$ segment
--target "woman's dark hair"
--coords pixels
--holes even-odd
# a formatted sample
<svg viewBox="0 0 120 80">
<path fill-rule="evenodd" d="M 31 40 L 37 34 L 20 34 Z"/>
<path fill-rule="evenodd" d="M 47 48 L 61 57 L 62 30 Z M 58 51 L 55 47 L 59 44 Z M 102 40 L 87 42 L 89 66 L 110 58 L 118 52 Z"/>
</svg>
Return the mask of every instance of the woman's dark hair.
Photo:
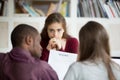
<svg viewBox="0 0 120 80">
<path fill-rule="evenodd" d="M 49 40 L 49 37 L 47 32 L 48 26 L 52 24 L 53 23 L 57 23 L 55 22 L 60 23 L 62 23 L 62 26 L 64 30 L 63 37 L 65 38 L 69 37 L 68 36 L 66 28 L 66 22 L 64 17 L 59 13 L 55 12 L 55 13 L 50 14 L 45 21 L 45 24 L 43 30 L 42 28 L 41 36 L 42 40 Z"/>
<path fill-rule="evenodd" d="M 110 64 L 111 60 L 110 59 L 110 53 L 109 42 L 109 38 L 107 33 L 104 27 L 99 23 L 94 21 L 90 21 L 84 25 L 81 29 L 79 33 L 80 49 L 79 48 L 80 52 L 79 56 L 78 61 L 83 61 L 88 60 L 94 62 L 95 62 L 100 59 L 104 62 L 105 65 L 108 72 L 108 74 L 109 80 L 115 80 L 115 78 L 112 71 Z"/>
</svg>

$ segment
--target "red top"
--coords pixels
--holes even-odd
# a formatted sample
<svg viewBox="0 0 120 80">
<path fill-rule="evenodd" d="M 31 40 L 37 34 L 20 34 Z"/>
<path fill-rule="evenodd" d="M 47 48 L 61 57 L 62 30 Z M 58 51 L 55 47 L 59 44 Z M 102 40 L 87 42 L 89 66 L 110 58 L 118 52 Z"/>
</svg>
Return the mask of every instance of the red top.
<svg viewBox="0 0 120 80">
<path fill-rule="evenodd" d="M 77 55 L 78 51 L 78 40 L 75 38 L 70 38 L 72 37 L 68 38 L 66 43 L 65 50 L 62 50 L 62 49 L 58 51 L 70 52 L 71 53 L 76 53 Z M 43 49 L 41 58 L 39 58 L 48 62 L 49 52 L 46 48 L 48 44 L 48 42 L 46 41 L 41 41 L 41 43 L 40 43 Z"/>
</svg>

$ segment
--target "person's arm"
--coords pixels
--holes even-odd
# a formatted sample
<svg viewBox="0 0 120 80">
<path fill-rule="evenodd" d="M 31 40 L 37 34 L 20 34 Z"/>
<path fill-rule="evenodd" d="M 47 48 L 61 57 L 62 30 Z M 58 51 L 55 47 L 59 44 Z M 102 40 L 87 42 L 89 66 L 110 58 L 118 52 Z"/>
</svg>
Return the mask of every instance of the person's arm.
<svg viewBox="0 0 120 80">
<path fill-rule="evenodd" d="M 75 38 L 70 38 L 68 41 L 68 46 L 70 50 L 68 50 L 72 53 L 79 53 L 78 50 L 79 43 L 77 39 Z"/>
</svg>

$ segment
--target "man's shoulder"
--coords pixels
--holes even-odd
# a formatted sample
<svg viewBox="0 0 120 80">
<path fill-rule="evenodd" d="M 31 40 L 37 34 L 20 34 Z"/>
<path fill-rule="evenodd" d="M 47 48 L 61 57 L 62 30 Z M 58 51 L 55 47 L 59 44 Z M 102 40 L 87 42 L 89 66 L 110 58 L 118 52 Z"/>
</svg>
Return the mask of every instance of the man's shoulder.
<svg viewBox="0 0 120 80">
<path fill-rule="evenodd" d="M 38 59 L 36 61 L 36 66 L 39 67 L 49 67 L 50 65 L 45 61 Z"/>
<path fill-rule="evenodd" d="M 0 53 L 0 60 L 4 58 L 7 54 L 8 53 Z"/>
<path fill-rule="evenodd" d="M 7 54 L 8 53 L 0 53 L 0 67 L 1 65 L 4 61 Z"/>
<path fill-rule="evenodd" d="M 58 80 L 58 77 L 55 71 L 46 61 L 40 60 L 39 59 L 39 63 L 37 67 L 38 68 L 40 69 L 36 69 L 40 71 L 36 71 L 43 76 L 45 78 L 44 76 L 47 76 L 46 80 L 51 80 L 51 79 L 56 80 Z M 48 78 L 49 79 L 47 79 L 47 78 Z"/>
<path fill-rule="evenodd" d="M 41 60 L 37 61 L 37 64 L 33 65 L 37 67 L 35 68 L 34 69 L 40 70 L 37 72 L 41 71 L 40 72 L 42 71 L 43 73 L 46 72 L 50 72 L 54 73 L 54 71 L 50 65 L 45 61 Z"/>
</svg>

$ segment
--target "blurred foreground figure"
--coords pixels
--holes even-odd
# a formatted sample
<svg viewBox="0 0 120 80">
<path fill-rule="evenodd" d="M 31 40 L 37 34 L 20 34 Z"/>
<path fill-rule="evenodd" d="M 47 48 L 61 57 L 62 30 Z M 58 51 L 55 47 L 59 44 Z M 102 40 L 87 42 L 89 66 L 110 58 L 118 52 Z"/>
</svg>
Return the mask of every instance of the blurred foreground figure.
<svg viewBox="0 0 120 80">
<path fill-rule="evenodd" d="M 40 44 L 39 44 L 41 39 L 37 30 L 31 26 L 29 25 L 23 24 L 19 24 L 21 25 L 16 26 L 14 30 L 12 32 L 11 36 L 11 40 L 13 48 L 11 51 L 5 54 L 0 53 L 0 80 L 58 80 L 58 78 L 55 71 L 44 61 L 42 61 L 39 59 L 41 55 L 42 49 Z"/>
<path fill-rule="evenodd" d="M 109 40 L 108 35 L 106 31 L 102 25 L 100 23 L 92 21 L 90 21 L 82 27 L 79 33 L 80 49 L 79 48 L 80 53 L 78 59 L 78 61 L 72 64 L 69 68 L 68 72 L 67 72 L 65 77 L 64 80 L 120 80 L 120 66 L 116 63 L 112 61 L 110 55 Z"/>
</svg>

